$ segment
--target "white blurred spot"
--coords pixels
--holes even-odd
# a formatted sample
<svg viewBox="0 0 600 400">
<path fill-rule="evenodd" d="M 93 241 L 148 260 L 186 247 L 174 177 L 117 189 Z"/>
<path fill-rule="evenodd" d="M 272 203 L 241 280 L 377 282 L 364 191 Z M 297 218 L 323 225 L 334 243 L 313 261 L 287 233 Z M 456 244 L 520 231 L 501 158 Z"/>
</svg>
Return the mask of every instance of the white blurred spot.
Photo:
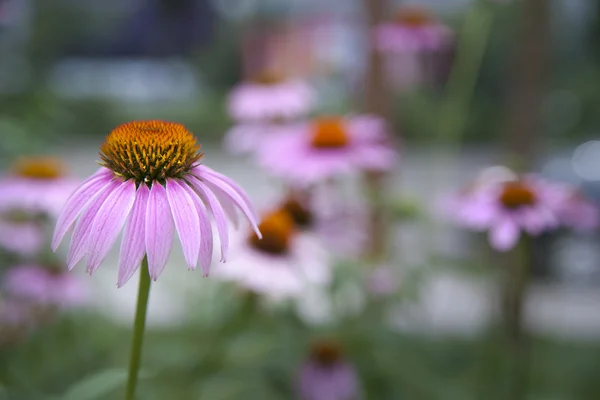
<svg viewBox="0 0 600 400">
<path fill-rule="evenodd" d="M 592 140 L 594 141 L 589 141 L 579 146 L 575 151 L 572 158 L 572 164 L 575 171 L 582 179 L 590 181 L 600 181 L 600 140 Z"/>
</svg>

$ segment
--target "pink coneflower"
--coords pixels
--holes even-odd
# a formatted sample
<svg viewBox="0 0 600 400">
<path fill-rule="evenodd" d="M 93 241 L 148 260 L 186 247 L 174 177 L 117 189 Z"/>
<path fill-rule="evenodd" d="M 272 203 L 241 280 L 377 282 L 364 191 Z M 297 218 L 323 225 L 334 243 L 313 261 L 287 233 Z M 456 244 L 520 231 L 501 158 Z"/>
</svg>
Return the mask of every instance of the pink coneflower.
<svg viewBox="0 0 600 400">
<path fill-rule="evenodd" d="M 240 84 L 233 89 L 228 100 L 228 110 L 231 117 L 239 122 L 266 122 L 276 120 L 287 120 L 302 117 L 309 113 L 314 106 L 316 99 L 313 89 L 303 81 L 292 79 L 288 79 L 273 73 L 267 72 L 257 78 Z"/>
<path fill-rule="evenodd" d="M 77 186 L 77 182 L 65 176 L 65 169 L 63 165 L 57 158 L 22 158 L 16 162 L 11 173 L 0 180 L 0 213 L 4 213 L 16 211 L 22 211 L 33 214 L 45 214 L 53 217 L 57 216 L 68 198 Z"/>
<path fill-rule="evenodd" d="M 374 171 L 389 171 L 397 164 L 398 154 L 389 143 L 390 139 L 383 120 L 373 116 L 359 116 L 346 118 L 336 117 L 322 118 L 309 123 L 299 124 L 291 127 L 261 145 L 257 151 L 258 162 L 275 175 L 285 179 L 293 185 L 305 186 L 343 175 L 367 170 Z"/>
<path fill-rule="evenodd" d="M 37 223 L 30 221 L 13 221 L 9 218 L 4 219 L 0 219 L 0 247 L 9 252 L 24 257 L 30 257 L 38 253 L 44 244 L 45 239 L 43 229 Z"/>
<path fill-rule="evenodd" d="M 309 357 L 299 371 L 297 388 L 300 400 L 352 400 L 357 398 L 359 390 L 359 384 L 356 372 L 353 366 L 343 358 L 340 347 L 335 341 L 329 340 L 321 340 L 313 344 Z"/>
<path fill-rule="evenodd" d="M 562 225 L 579 232 L 588 232 L 597 229 L 600 222 L 600 211 L 597 205 L 588 200 L 580 191 L 570 188 L 565 190 L 565 197 L 558 205 L 558 217 Z"/>
<path fill-rule="evenodd" d="M 564 193 L 558 186 L 530 176 L 515 180 L 475 186 L 463 193 L 453 205 L 453 217 L 456 222 L 470 229 L 488 231 L 490 243 L 496 250 L 503 251 L 511 249 L 517 242 L 522 232 L 535 236 L 558 227 L 560 222 L 557 212 L 557 202 L 564 198 Z"/>
<path fill-rule="evenodd" d="M 299 233 L 295 228 L 293 219 L 288 213 L 282 210 L 278 210 L 266 215 L 263 219 L 259 228 L 263 236 L 261 241 L 255 234 L 240 236 L 236 238 L 235 246 L 236 250 L 235 255 L 226 263 L 220 264 L 215 268 L 214 275 L 224 280 L 232 281 L 245 288 L 257 293 L 276 299 L 292 298 L 301 295 L 308 285 L 327 285 L 331 279 L 331 273 L 328 261 L 328 254 L 315 237 L 311 235 Z"/>
<path fill-rule="evenodd" d="M 155 280 L 160 276 L 168 260 L 175 230 L 179 236 L 188 268 L 194 270 L 199 263 L 207 276 L 212 256 L 213 239 L 210 218 L 214 217 L 221 244 L 221 260 L 226 261 L 229 244 L 226 214 L 233 218 L 237 207 L 246 215 L 257 235 L 260 235 L 250 201 L 243 190 L 229 178 L 199 163 L 202 155 L 193 135 L 181 124 L 153 120 L 129 122 L 118 127 L 109 134 L 101 148 L 102 167 L 82 184 L 68 200 L 58 220 L 51 246 L 55 251 L 70 227 L 75 224 L 66 266 L 70 269 L 86 255 L 86 268 L 91 274 L 100 266 L 124 226 L 119 262 L 118 287 L 124 285 L 138 268 L 146 255 L 150 277 Z"/>
<path fill-rule="evenodd" d="M 67 308 L 71 308 L 79 306 L 85 303 L 88 298 L 88 289 L 76 276 L 61 271 L 55 268 L 51 270 L 42 266 L 32 265 L 22 265 L 10 268 L 4 275 L 3 283 L 3 287 L 7 294 L 16 299 L 33 306 Z"/>
<path fill-rule="evenodd" d="M 382 52 L 391 53 L 406 53 L 428 51 L 436 51 L 449 45 L 452 39 L 452 31 L 445 25 L 435 20 L 434 16 L 425 9 L 418 6 L 407 6 L 399 10 L 396 19 L 392 22 L 384 23 L 377 27 L 375 33 L 375 40 L 377 48 Z"/>
</svg>

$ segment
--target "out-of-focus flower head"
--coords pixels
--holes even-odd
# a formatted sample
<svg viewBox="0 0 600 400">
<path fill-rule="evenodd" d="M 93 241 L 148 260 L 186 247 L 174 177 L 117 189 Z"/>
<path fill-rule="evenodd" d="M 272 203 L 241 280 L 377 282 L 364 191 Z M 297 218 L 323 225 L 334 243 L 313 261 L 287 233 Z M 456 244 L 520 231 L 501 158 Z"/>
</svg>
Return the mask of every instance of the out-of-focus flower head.
<svg viewBox="0 0 600 400">
<path fill-rule="evenodd" d="M 399 289 L 400 283 L 397 271 L 395 269 L 388 266 L 379 266 L 368 272 L 367 281 L 367 288 L 370 293 L 375 296 L 387 296 L 395 293 Z"/>
<path fill-rule="evenodd" d="M 3 288 L 10 297 L 30 306 L 46 308 L 70 309 L 84 305 L 89 298 L 89 287 L 76 276 L 72 274 L 68 274 L 66 270 L 62 271 L 56 267 L 48 267 L 36 265 L 18 265 L 9 269 L 4 276 L 3 281 Z"/>
<path fill-rule="evenodd" d="M 351 400 L 356 399 L 359 391 L 359 383 L 355 368 L 343 357 L 341 346 L 336 341 L 329 339 L 325 339 L 314 342 L 308 358 L 302 366 L 298 374 L 297 385 L 298 397 L 303 400 Z"/>
<path fill-rule="evenodd" d="M 241 83 L 231 91 L 228 101 L 228 111 L 231 117 L 238 122 L 245 123 L 270 122 L 277 120 L 288 120 L 306 116 L 314 107 L 316 100 L 316 95 L 310 85 L 298 79 L 291 79 L 272 71 L 266 71 L 255 78 Z"/>
<path fill-rule="evenodd" d="M 453 37 L 452 31 L 447 26 L 436 20 L 435 16 L 426 9 L 420 6 L 413 5 L 402 7 L 398 12 L 394 21 L 384 23 L 375 28 L 375 45 L 381 51 L 387 53 L 408 53 L 428 51 L 437 51 L 449 46 Z"/>
<path fill-rule="evenodd" d="M 48 157 L 41 157 L 37 158 L 20 158 L 14 165 L 11 172 L 0 180 L 0 213 L 4 214 L 9 212 L 20 211 L 32 214 L 44 214 L 53 217 L 57 216 L 68 198 L 78 185 L 76 181 L 65 176 L 66 169 L 59 159 Z"/>
<path fill-rule="evenodd" d="M 446 211 L 453 220 L 460 225 L 470 229 L 489 232 L 490 245 L 497 250 L 504 251 L 511 249 L 517 242 L 522 232 L 534 236 L 554 229 L 565 223 L 564 218 L 560 215 L 565 213 L 565 207 L 572 210 L 574 203 L 568 204 L 570 190 L 566 185 L 548 181 L 532 175 L 526 175 L 510 179 L 498 179 L 485 183 L 480 180 L 455 197 L 447 206 Z"/>
<path fill-rule="evenodd" d="M 150 276 L 155 280 L 160 276 L 169 258 L 175 230 L 179 236 L 187 266 L 192 271 L 199 263 L 207 276 L 211 264 L 213 245 L 212 225 L 210 218 L 214 216 L 221 247 L 221 261 L 226 261 L 229 243 L 227 217 L 237 220 L 236 209 L 240 209 L 246 216 L 258 236 L 260 236 L 252 206 L 245 192 L 231 179 L 199 163 L 202 155 L 194 137 L 182 124 L 153 120 L 129 122 L 118 127 L 109 134 L 101 148 L 102 167 L 82 184 L 68 200 L 57 222 L 51 246 L 55 251 L 71 226 L 75 224 L 66 264 L 70 270 L 86 255 L 86 268 L 91 275 L 98 268 L 115 242 L 124 226 L 119 262 L 118 287 L 124 285 L 147 257 Z"/>
<path fill-rule="evenodd" d="M 37 223 L 26 218 L 22 220 L 13 213 L 8 213 L 0 217 L 0 247 L 9 252 L 27 258 L 36 255 L 42 248 L 45 240 L 43 228 Z"/>
<path fill-rule="evenodd" d="M 573 188 L 565 188 L 565 198 L 557 203 L 558 208 L 557 213 L 562 225 L 575 231 L 580 232 L 588 232 L 597 229 L 600 223 L 600 211 L 597 204 L 593 203 L 587 198 L 580 191 Z"/>
<path fill-rule="evenodd" d="M 227 281 L 232 281 L 244 288 L 273 299 L 293 298 L 301 295 L 306 288 L 312 285 L 323 286 L 329 284 L 332 276 L 329 263 L 329 255 L 316 237 L 309 233 L 301 233 L 297 231 L 293 219 L 286 211 L 277 210 L 264 216 L 259 228 L 263 236 L 261 241 L 253 232 L 249 235 L 237 235 L 232 245 L 236 250 L 227 263 L 219 264 L 215 267 L 214 276 Z"/>
<path fill-rule="evenodd" d="M 366 171 L 388 172 L 397 165 L 399 155 L 391 144 L 391 140 L 384 121 L 380 118 L 368 115 L 360 116 L 319 118 L 309 123 L 301 123 L 289 126 L 283 131 L 260 145 L 257 154 L 258 162 L 272 174 L 285 180 L 293 186 L 304 187 L 336 177 Z"/>
</svg>

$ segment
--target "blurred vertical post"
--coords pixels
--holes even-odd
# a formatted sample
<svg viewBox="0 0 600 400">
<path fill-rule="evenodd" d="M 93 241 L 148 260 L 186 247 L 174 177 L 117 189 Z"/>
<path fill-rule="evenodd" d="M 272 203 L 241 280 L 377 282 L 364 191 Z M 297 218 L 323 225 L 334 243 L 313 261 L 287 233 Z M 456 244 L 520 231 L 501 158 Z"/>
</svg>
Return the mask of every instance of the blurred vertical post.
<svg viewBox="0 0 600 400">
<path fill-rule="evenodd" d="M 540 109 L 543 97 L 549 57 L 550 0 L 523 0 L 520 31 L 517 41 L 512 87 L 512 92 L 510 96 L 507 133 L 507 146 L 511 157 L 514 157 L 515 166 L 519 169 L 526 170 L 532 166 L 535 154 L 536 139 L 539 134 Z"/>
<path fill-rule="evenodd" d="M 512 92 L 509 97 L 508 123 L 506 136 L 508 151 L 514 166 L 518 171 L 527 171 L 532 168 L 535 160 L 536 144 L 540 128 L 540 111 L 542 103 L 549 59 L 550 2 L 546 0 L 523 0 L 522 5 L 520 31 L 517 41 L 512 86 Z M 505 307 L 504 312 L 505 322 L 513 364 L 510 368 L 514 378 L 511 388 L 510 399 L 524 398 L 527 390 L 527 375 L 529 359 L 527 341 L 523 325 L 523 313 L 533 260 L 528 238 L 523 238 L 506 266 L 508 275 L 504 295 Z"/>
<path fill-rule="evenodd" d="M 375 27 L 385 19 L 385 13 L 388 8 L 387 0 L 364 0 L 367 19 L 367 31 L 369 47 L 364 86 L 364 102 L 363 107 L 366 112 L 386 118 L 389 112 L 388 95 L 386 88 L 382 54 L 372 44 L 372 33 Z M 374 264 L 382 262 L 386 255 L 388 227 L 386 221 L 384 202 L 385 180 L 385 173 L 366 171 L 365 176 L 365 181 L 371 202 L 370 223 L 368 230 L 370 240 L 366 254 L 367 259 Z"/>
</svg>

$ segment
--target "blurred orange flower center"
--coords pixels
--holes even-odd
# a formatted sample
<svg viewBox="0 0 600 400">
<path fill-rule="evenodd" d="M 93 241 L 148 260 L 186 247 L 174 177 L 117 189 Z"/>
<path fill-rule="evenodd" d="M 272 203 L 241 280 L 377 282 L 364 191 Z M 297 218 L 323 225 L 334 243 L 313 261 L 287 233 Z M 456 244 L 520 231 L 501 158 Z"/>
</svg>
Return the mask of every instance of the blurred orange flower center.
<svg viewBox="0 0 600 400">
<path fill-rule="evenodd" d="M 284 81 L 285 79 L 283 75 L 272 71 L 263 71 L 252 79 L 253 82 L 260 85 L 265 85 L 265 86 L 278 84 Z"/>
<path fill-rule="evenodd" d="M 263 238 L 259 239 L 253 232 L 248 240 L 251 246 L 260 251 L 274 255 L 282 255 L 287 253 L 289 249 L 290 241 L 294 233 L 294 222 L 291 216 L 285 211 L 279 210 L 269 214 L 264 217 L 259 225 L 259 229 L 262 234 Z"/>
<path fill-rule="evenodd" d="M 406 26 L 413 27 L 419 27 L 427 25 L 433 22 L 433 18 L 430 12 L 426 8 L 417 6 L 408 6 L 399 10 L 396 16 L 396 23 Z"/>
<path fill-rule="evenodd" d="M 341 349 L 340 345 L 336 342 L 332 340 L 321 340 L 316 342 L 312 344 L 311 355 L 312 359 L 318 363 L 323 366 L 330 366 L 338 362 L 341 358 Z"/>
<path fill-rule="evenodd" d="M 525 206 L 534 205 L 537 199 L 535 194 L 528 186 L 521 182 L 506 182 L 504 186 L 503 190 L 500 196 L 500 200 L 503 206 L 510 209 L 516 209 Z"/>
<path fill-rule="evenodd" d="M 106 138 L 100 149 L 101 164 L 110 169 L 116 174 L 126 179 L 134 179 L 138 184 L 142 182 L 149 184 L 155 181 L 163 183 L 169 178 L 181 178 L 192 168 L 202 155 L 199 151 L 200 147 L 196 142 L 195 138 L 182 124 L 153 120 L 148 121 L 135 121 L 123 124 L 114 129 Z"/>
<path fill-rule="evenodd" d="M 315 121 L 313 127 L 313 134 L 311 144 L 313 147 L 321 149 L 328 149 L 341 148 L 347 146 L 349 140 L 344 123 L 341 118 L 324 118 Z"/>
<path fill-rule="evenodd" d="M 282 205 L 281 208 L 289 214 L 293 220 L 296 226 L 301 227 L 307 227 L 311 225 L 313 218 L 312 212 L 299 201 L 293 197 L 289 197 Z"/>
<path fill-rule="evenodd" d="M 15 174 L 21 177 L 43 180 L 52 180 L 64 176 L 65 168 L 63 163 L 59 159 L 48 157 L 42 157 L 40 158 L 22 158 L 17 160 L 13 168 Z"/>
</svg>

